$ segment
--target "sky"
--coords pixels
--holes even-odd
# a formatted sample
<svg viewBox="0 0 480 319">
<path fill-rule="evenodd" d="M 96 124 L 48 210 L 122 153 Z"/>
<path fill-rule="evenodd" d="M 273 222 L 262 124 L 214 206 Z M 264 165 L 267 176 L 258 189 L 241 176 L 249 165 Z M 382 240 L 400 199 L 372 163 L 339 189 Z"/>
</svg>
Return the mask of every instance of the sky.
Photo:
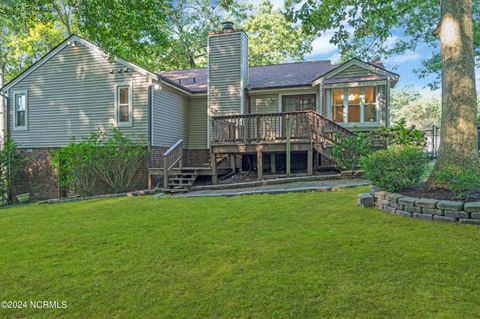
<svg viewBox="0 0 480 319">
<path fill-rule="evenodd" d="M 435 79 L 435 74 L 423 79 L 419 79 L 414 70 L 422 66 L 421 60 L 429 58 L 432 54 L 432 48 L 425 44 L 421 44 L 413 51 L 405 52 L 404 54 L 390 57 L 384 60 L 385 67 L 389 70 L 399 74 L 400 78 L 396 88 L 401 90 L 408 87 L 412 87 L 416 90 L 420 91 L 425 98 L 434 97 L 440 97 L 441 90 L 433 91 L 426 86 Z M 305 56 L 305 61 L 318 60 L 339 60 L 339 55 L 338 50 L 334 44 L 330 43 L 332 32 L 327 32 L 314 40 L 312 52 Z M 274 9 L 284 9 L 284 0 L 269 0 L 272 2 Z M 480 69 L 476 68 L 477 82 L 477 88 L 480 88 Z M 257 6 L 262 0 L 247 0 L 247 2 Z M 389 40 L 393 42 L 401 38 L 394 35 Z"/>
</svg>

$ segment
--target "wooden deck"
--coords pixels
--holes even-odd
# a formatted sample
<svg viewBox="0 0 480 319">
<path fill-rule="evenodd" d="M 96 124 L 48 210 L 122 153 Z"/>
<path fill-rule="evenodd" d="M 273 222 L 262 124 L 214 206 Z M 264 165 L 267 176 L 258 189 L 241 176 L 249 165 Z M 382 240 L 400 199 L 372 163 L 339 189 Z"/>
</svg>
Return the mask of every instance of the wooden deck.
<svg viewBox="0 0 480 319">
<path fill-rule="evenodd" d="M 340 135 L 349 136 L 355 133 L 313 111 L 304 111 L 300 112 L 292 112 L 222 116 L 216 116 L 212 118 L 211 164 L 214 175 L 216 159 L 219 154 L 236 154 L 257 153 L 257 170 L 259 179 L 263 179 L 263 153 L 271 153 L 272 168 L 275 162 L 275 153 L 286 152 L 287 176 L 290 176 L 290 160 L 291 152 L 307 152 L 307 172 L 309 176 L 313 174 L 314 151 L 328 157 L 330 148 L 337 140 Z"/>
<path fill-rule="evenodd" d="M 180 140 L 164 153 L 160 155 L 151 154 L 148 167 L 149 187 L 152 187 L 152 176 L 161 174 L 164 178 L 164 189 L 168 190 L 174 180 L 182 178 L 182 171 L 195 170 L 195 175 L 212 176 L 213 185 L 217 182 L 219 175 L 225 174 L 238 168 L 238 155 L 247 154 L 256 154 L 257 171 L 259 179 L 263 179 L 263 154 L 269 154 L 271 173 L 276 175 L 276 154 L 285 153 L 286 157 L 286 176 L 291 176 L 291 152 L 307 152 L 307 175 L 313 175 L 313 167 L 319 166 L 315 161 L 319 158 L 313 154 L 317 152 L 328 158 L 330 147 L 336 142 L 339 135 L 355 135 L 351 131 L 313 111 L 304 111 L 302 112 L 294 112 L 221 116 L 212 116 L 212 136 L 210 152 L 210 167 L 200 167 L 190 168 L 182 166 L 183 151 L 183 140 Z M 229 168 L 219 167 L 219 163 L 227 160 L 231 163 Z M 172 182 L 168 182 L 172 176 Z"/>
</svg>

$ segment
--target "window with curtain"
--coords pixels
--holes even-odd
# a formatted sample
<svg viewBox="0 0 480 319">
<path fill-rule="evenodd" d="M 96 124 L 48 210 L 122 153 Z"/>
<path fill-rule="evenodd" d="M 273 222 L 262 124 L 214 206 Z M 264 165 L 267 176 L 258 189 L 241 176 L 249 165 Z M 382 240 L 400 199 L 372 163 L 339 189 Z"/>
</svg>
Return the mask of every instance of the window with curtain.
<svg viewBox="0 0 480 319">
<path fill-rule="evenodd" d="M 366 86 L 364 87 L 334 88 L 331 92 L 332 118 L 335 122 L 358 123 L 366 123 L 377 122 L 377 115 L 376 88 L 373 86 Z"/>
<path fill-rule="evenodd" d="M 365 87 L 364 90 L 364 122 L 377 122 L 376 100 L 376 91 L 375 87 Z"/>
<path fill-rule="evenodd" d="M 332 92 L 332 96 L 333 104 L 332 102 L 333 110 L 333 120 L 336 122 L 343 122 L 344 120 L 344 90 L 342 89 L 333 89 Z"/>
<path fill-rule="evenodd" d="M 361 121 L 360 116 L 360 88 L 356 87 L 358 88 L 351 88 L 347 89 L 348 91 L 347 98 L 348 96 L 348 114 L 347 118 L 349 123 L 357 123 Z"/>
<path fill-rule="evenodd" d="M 283 112 L 293 112 L 297 111 L 316 110 L 316 94 L 308 94 L 306 95 L 288 95 L 282 96 L 282 102 Z"/>
</svg>

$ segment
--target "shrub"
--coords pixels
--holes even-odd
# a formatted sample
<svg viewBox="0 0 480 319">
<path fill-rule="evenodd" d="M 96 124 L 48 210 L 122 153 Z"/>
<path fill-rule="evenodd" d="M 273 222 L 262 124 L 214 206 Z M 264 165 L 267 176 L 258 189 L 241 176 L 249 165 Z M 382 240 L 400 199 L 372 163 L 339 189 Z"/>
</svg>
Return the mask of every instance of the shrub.
<svg viewBox="0 0 480 319">
<path fill-rule="evenodd" d="M 78 144 L 74 140 L 67 146 L 62 148 L 53 154 L 52 158 L 52 162 L 57 172 L 60 185 L 65 188 L 73 189 L 74 191 L 84 195 L 90 195 L 94 194 L 96 185 L 99 179 L 106 183 L 112 192 L 123 192 L 129 190 L 132 185 L 133 179 L 141 166 L 139 159 L 143 159 L 146 154 L 146 150 L 143 144 L 136 143 L 125 137 L 121 131 L 117 128 L 113 128 L 110 138 L 103 132 L 99 131 L 94 132 L 87 138 L 82 139 Z"/>
<path fill-rule="evenodd" d="M 436 180 L 439 184 L 434 186 L 452 191 L 455 198 L 460 199 L 464 199 L 472 196 L 476 192 L 480 190 L 480 174 L 477 170 L 473 169 L 468 169 L 460 167 L 454 166 L 448 166 L 443 168 L 436 172 Z"/>
<path fill-rule="evenodd" d="M 58 178 L 60 186 L 64 189 L 71 189 L 76 192 L 83 195 L 93 195 L 98 178 L 94 168 L 95 164 L 94 157 L 95 159 L 97 148 L 97 134 L 93 134 L 88 138 L 86 138 L 77 143 L 73 140 L 69 145 L 58 150 L 52 154 L 52 163 Z"/>
<path fill-rule="evenodd" d="M 389 191 L 396 191 L 417 186 L 426 172 L 429 160 L 420 147 L 407 145 L 403 146 L 396 145 L 384 150 L 380 150 L 361 159 L 361 166 L 365 173 L 365 177 L 377 186 Z"/>
<path fill-rule="evenodd" d="M 28 159 L 22 159 L 19 155 L 17 151 L 15 142 L 8 138 L 6 138 L 3 146 L 0 151 L 0 195 L 2 203 L 7 203 L 11 201 L 14 186 L 13 182 L 22 170 L 24 167 L 24 162 Z"/>
<path fill-rule="evenodd" d="M 337 135 L 337 141 L 334 145 L 331 152 L 331 157 L 338 167 L 343 170 L 353 170 L 357 169 L 360 165 L 360 157 L 368 155 L 375 151 L 370 136 L 364 133 L 359 133 L 355 136 Z"/>
<path fill-rule="evenodd" d="M 100 146 L 95 157 L 95 168 L 97 172 L 111 189 L 113 192 L 123 192 L 129 190 L 132 184 L 134 177 L 140 168 L 141 163 L 138 159 L 143 159 L 146 155 L 146 149 L 144 145 L 136 143 L 125 137 L 119 129 L 114 128 L 112 132 L 112 137 L 106 140 L 103 134 L 98 134 L 98 145 Z"/>
<path fill-rule="evenodd" d="M 392 146 L 396 145 L 405 146 L 415 146 L 423 148 L 426 146 L 426 140 L 425 135 L 423 131 L 416 129 L 413 125 L 411 128 L 407 128 L 405 119 L 401 119 L 398 123 L 391 127 L 387 128 L 380 128 L 371 132 L 372 138 L 378 141 L 385 146 Z"/>
</svg>

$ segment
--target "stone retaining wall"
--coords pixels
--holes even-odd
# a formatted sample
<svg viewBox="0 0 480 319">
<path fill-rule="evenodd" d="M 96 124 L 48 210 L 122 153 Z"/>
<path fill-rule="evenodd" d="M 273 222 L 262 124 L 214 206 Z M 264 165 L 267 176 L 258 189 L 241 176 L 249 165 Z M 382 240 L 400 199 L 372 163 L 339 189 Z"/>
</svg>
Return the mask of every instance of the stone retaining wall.
<svg viewBox="0 0 480 319">
<path fill-rule="evenodd" d="M 381 191 L 359 194 L 358 204 L 365 207 L 373 207 L 389 213 L 405 217 L 409 217 L 421 219 L 464 224 L 471 224 L 480 225 L 480 202 L 469 202 L 429 199 L 412 197 L 399 194 Z"/>
</svg>

